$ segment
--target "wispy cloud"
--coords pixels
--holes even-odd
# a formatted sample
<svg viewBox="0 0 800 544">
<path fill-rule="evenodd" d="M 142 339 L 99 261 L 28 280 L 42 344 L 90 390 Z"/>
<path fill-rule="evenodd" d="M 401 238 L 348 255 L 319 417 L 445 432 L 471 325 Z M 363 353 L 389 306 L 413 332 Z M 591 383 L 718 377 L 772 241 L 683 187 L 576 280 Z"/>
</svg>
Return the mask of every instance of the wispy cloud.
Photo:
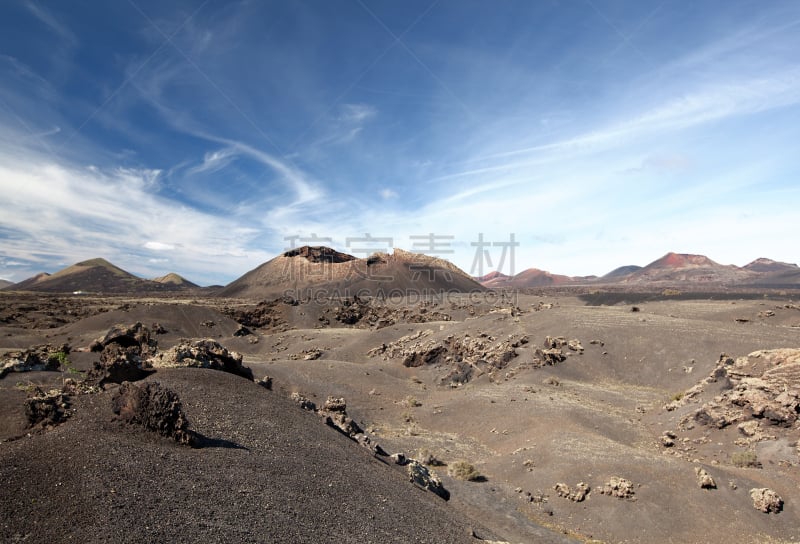
<svg viewBox="0 0 800 544">
<path fill-rule="evenodd" d="M 96 256 L 103 256 L 132 271 L 150 276 L 165 272 L 149 266 L 148 254 L 169 252 L 176 270 L 199 281 L 217 281 L 221 276 L 230 278 L 232 262 L 243 268 L 255 266 L 267 258 L 267 252 L 249 247 L 248 242 L 260 231 L 235 219 L 213 216 L 157 196 L 152 191 L 158 173 L 150 170 L 83 168 L 54 162 L 46 156 L 32 154 L 22 157 L 3 154 L 0 158 L 0 190 L 4 196 L 0 205 L 0 226 L 4 232 L 3 253 L 6 258 L 28 262 L 30 266 L 51 267 L 54 261 L 72 262 Z M 169 236 L 169 242 L 162 241 L 165 234 Z"/>
<path fill-rule="evenodd" d="M 762 77 L 718 83 L 695 88 L 684 86 L 677 98 L 671 97 L 641 113 L 625 112 L 628 118 L 606 126 L 561 141 L 469 158 L 466 164 L 546 153 L 568 152 L 573 154 L 591 152 L 610 146 L 620 146 L 637 139 L 667 133 L 732 117 L 750 115 L 800 103 L 800 69 L 792 67 L 781 72 Z M 482 169 L 472 169 L 457 173 L 465 175 L 486 171 Z M 485 167 L 491 169 L 504 168 L 505 164 Z"/>
<path fill-rule="evenodd" d="M 202 163 L 187 170 L 187 175 L 192 175 L 208 173 L 212 173 L 222 169 L 228 165 L 235 157 L 237 153 L 234 148 L 226 148 L 210 152 L 205 153 Z"/>
<path fill-rule="evenodd" d="M 19 10 L 30 25 L 31 42 L 0 56 L 0 69 L 7 82 L 0 91 L 0 254 L 24 267 L 0 265 L 0 275 L 101 255 L 133 271 L 160 276 L 167 266 L 193 280 L 218 283 L 241 274 L 285 248 L 285 236 L 319 234 L 346 251 L 345 239 L 366 233 L 393 238 L 395 246 L 409 249 L 413 236 L 431 233 L 453 236 L 454 263 L 470 268 L 477 234 L 500 243 L 514 233 L 520 243 L 516 262 L 569 274 L 603 273 L 627 258 L 639 265 L 670 250 L 708 252 L 712 258 L 741 263 L 759 254 L 793 261 L 790 234 L 800 228 L 791 212 L 800 199 L 794 181 L 798 163 L 792 143 L 800 138 L 795 117 L 800 106 L 799 11 L 791 2 L 760 7 L 736 2 L 724 13 L 666 3 L 657 10 L 634 3 L 604 24 L 593 11 L 565 9 L 563 4 L 521 3 L 506 11 L 477 9 L 475 5 L 431 2 L 426 11 L 354 3 L 346 6 L 275 4 L 267 17 L 258 3 L 204 4 L 192 14 L 170 7 L 140 11 L 103 4 L 96 15 L 126 42 L 99 49 L 92 35 L 75 34 L 76 20 L 55 5 L 28 2 Z M 83 56 L 63 56 L 55 63 L 34 46 L 42 39 L 78 50 L 91 47 L 99 62 L 83 65 Z M 455 16 L 463 23 L 443 34 L 440 23 Z M 566 37 L 563 28 L 583 28 L 586 32 Z M 521 21 L 542 20 L 535 33 Z"/>
<path fill-rule="evenodd" d="M 51 12 L 39 5 L 31 1 L 27 1 L 23 4 L 29 12 L 37 19 L 70 45 L 73 46 L 77 44 L 78 40 L 75 34 L 63 23 L 56 18 Z"/>
<path fill-rule="evenodd" d="M 347 123 L 360 124 L 367 120 L 376 116 L 377 110 L 372 106 L 365 104 L 343 104 L 341 107 L 341 112 L 339 116 L 339 120 Z"/>
</svg>

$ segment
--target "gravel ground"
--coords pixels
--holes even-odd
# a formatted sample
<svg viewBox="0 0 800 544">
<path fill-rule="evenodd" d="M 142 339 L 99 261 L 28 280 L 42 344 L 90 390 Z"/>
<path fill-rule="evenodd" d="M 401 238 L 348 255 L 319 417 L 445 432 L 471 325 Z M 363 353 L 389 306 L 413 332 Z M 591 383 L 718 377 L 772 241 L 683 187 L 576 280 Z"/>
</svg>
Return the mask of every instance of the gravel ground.
<svg viewBox="0 0 800 544">
<path fill-rule="evenodd" d="M 488 533 L 452 511 L 443 500 L 412 485 L 398 468 L 387 465 L 347 438 L 322 424 L 317 416 L 304 411 L 278 391 L 269 391 L 237 376 L 207 369 L 161 370 L 150 378 L 178 392 L 193 430 L 205 436 L 205 447 L 197 449 L 181 446 L 165 438 L 114 421 L 109 391 L 74 398 L 75 415 L 59 427 L 0 445 L 0 535 L 4 542 L 359 542 L 418 542 L 422 543 L 475 542 L 471 530 L 486 537 Z"/>
</svg>

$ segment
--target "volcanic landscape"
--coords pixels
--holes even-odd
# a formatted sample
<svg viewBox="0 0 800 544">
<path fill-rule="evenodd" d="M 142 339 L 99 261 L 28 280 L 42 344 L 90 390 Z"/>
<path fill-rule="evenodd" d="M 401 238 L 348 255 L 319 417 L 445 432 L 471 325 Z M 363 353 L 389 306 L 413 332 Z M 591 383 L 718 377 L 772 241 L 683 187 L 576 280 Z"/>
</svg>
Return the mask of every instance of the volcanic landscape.
<svg viewBox="0 0 800 544">
<path fill-rule="evenodd" d="M 147 281 L 98 258 L 1 288 L 0 297 L 0 538 L 5 542 L 425 542 L 787 543 L 800 541 L 800 268 L 762 258 L 742 267 L 721 265 L 701 255 L 671 253 L 646 266 L 624 265 L 604 276 L 575 278 L 534 269 L 474 279 L 444 260 L 399 250 L 362 259 L 324 247 L 304 247 L 286 252 L 224 287 L 199 287 L 174 273 Z"/>
</svg>

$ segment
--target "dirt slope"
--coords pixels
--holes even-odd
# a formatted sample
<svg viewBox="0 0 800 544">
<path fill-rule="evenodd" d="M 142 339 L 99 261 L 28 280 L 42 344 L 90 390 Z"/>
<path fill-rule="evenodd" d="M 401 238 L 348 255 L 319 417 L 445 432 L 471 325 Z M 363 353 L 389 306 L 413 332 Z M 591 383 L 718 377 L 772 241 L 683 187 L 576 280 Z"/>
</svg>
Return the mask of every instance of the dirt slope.
<svg viewBox="0 0 800 544">
<path fill-rule="evenodd" d="M 142 431 L 129 429 L 112 420 L 109 392 L 77 398 L 75 416 L 54 430 L 2 445 L 0 449 L 0 499 L 2 540 L 37 542 L 182 542 L 475 542 L 470 529 L 489 534 L 453 512 L 442 499 L 409 483 L 404 475 L 332 429 L 282 395 L 230 374 L 209 370 L 183 369 L 159 371 L 152 379 L 178 392 L 193 429 L 207 437 L 209 446 L 195 450 Z"/>
</svg>

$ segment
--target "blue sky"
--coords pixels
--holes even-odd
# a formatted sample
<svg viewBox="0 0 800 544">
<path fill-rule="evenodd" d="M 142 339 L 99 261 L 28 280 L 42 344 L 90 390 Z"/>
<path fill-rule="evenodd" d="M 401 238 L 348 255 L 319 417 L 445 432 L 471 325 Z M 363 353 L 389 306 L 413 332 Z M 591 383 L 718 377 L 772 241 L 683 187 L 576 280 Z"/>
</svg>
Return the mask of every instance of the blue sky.
<svg viewBox="0 0 800 544">
<path fill-rule="evenodd" d="M 474 242 L 515 242 L 514 271 L 535 267 L 570 275 L 602 274 L 622 264 L 646 264 L 669 251 L 702 253 L 722 263 L 742 265 L 760 256 L 797 263 L 800 217 L 800 2 L 714 1 L 498 0 L 381 1 L 371 0 L 153 2 L 137 0 L 67 2 L 22 0 L 0 2 L 0 277 L 15 281 L 98 255 L 146 278 L 174 271 L 202 284 L 226 283 L 290 247 L 317 236 L 326 244 L 362 257 L 367 249 L 426 249 L 476 274 L 499 268 L 502 245 L 487 246 L 478 264 Z M 418 237 L 432 234 L 439 245 L 431 246 Z M 510 257 L 500 271 L 510 273 Z"/>
</svg>

